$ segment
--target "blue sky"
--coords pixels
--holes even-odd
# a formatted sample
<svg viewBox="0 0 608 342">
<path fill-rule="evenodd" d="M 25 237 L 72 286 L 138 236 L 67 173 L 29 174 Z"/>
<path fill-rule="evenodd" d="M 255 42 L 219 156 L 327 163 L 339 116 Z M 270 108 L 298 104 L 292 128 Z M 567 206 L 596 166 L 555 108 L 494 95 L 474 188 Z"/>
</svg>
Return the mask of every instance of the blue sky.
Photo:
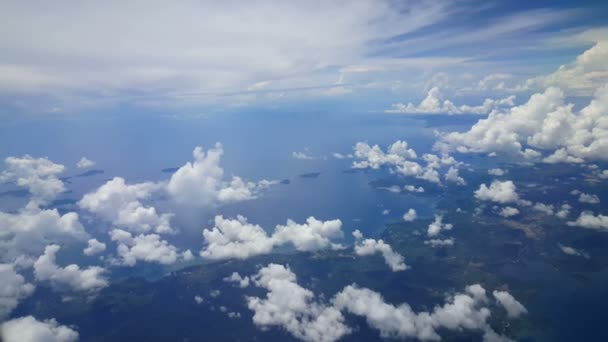
<svg viewBox="0 0 608 342">
<path fill-rule="evenodd" d="M 180 114 L 200 111 L 219 112 L 259 106 L 268 109 L 319 104 L 323 106 L 357 102 L 355 107 L 371 111 L 383 111 L 396 101 L 419 102 L 430 88 L 438 85 L 445 96 L 465 102 L 477 102 L 486 97 L 504 97 L 505 92 L 488 89 L 462 90 L 493 74 L 501 74 L 506 85 L 513 87 L 529 78 L 551 72 L 607 36 L 608 6 L 601 2 L 536 1 L 532 2 L 464 1 L 433 1 L 283 2 L 267 1 L 250 3 L 190 1 L 168 8 L 159 2 L 113 1 L 98 3 L 63 1 L 55 3 L 8 1 L 0 15 L 3 29 L 0 33 L 0 114 L 11 119 L 25 115 L 68 115 L 131 110 Z"/>
</svg>

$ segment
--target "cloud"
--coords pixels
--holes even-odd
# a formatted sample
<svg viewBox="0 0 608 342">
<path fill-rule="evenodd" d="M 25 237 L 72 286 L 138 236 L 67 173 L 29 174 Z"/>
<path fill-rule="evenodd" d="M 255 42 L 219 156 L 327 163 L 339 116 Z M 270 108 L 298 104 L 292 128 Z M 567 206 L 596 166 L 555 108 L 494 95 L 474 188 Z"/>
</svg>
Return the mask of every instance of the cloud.
<svg viewBox="0 0 608 342">
<path fill-rule="evenodd" d="M 52 200 L 59 194 L 66 190 L 62 181 L 56 176 L 66 170 L 63 165 L 54 163 L 47 158 L 34 158 L 29 155 L 25 155 L 22 157 L 8 157 L 5 159 L 6 169 L 0 173 L 0 183 L 7 182 L 13 182 L 18 186 L 27 188 L 32 196 L 33 201 L 44 204 Z"/>
<path fill-rule="evenodd" d="M 608 231 L 608 216 L 603 215 L 599 214 L 596 217 L 591 211 L 583 211 L 575 221 L 570 221 L 566 223 L 570 226 L 574 226 L 602 231 Z"/>
<path fill-rule="evenodd" d="M 335 296 L 332 302 L 338 308 L 359 316 L 365 317 L 368 324 L 372 327 L 379 330 L 382 338 L 412 338 L 420 340 L 441 340 L 438 330 L 442 329 L 455 330 L 475 330 L 484 332 L 484 341 L 490 341 L 486 336 L 500 337 L 504 342 L 509 340 L 505 337 L 499 336 L 492 330 L 487 321 L 490 315 L 490 311 L 485 305 L 487 301 L 485 290 L 479 284 L 467 286 L 464 293 L 458 293 L 448 298 L 447 302 L 442 306 L 436 306 L 431 313 L 424 311 L 415 313 L 407 303 L 396 306 L 385 302 L 383 297 L 378 293 L 371 290 L 353 285 L 347 286 Z"/>
<path fill-rule="evenodd" d="M 302 160 L 311 160 L 315 158 L 306 153 L 308 152 L 292 152 L 292 158 Z"/>
<path fill-rule="evenodd" d="M 78 168 L 83 169 L 89 168 L 95 165 L 96 164 L 94 161 L 90 160 L 85 157 L 82 157 L 78 162 L 76 165 Z"/>
<path fill-rule="evenodd" d="M 540 93 L 532 95 L 527 103 L 513 107 L 506 111 L 494 112 L 485 119 L 481 119 L 466 132 L 454 132 L 442 134 L 439 139 L 434 148 L 445 152 L 456 151 L 463 153 L 486 153 L 499 152 L 510 156 L 539 161 L 545 154 L 543 161 L 549 163 L 580 163 L 586 160 L 608 160 L 608 121 L 604 115 L 608 110 L 608 84 L 596 89 L 594 97 L 587 106 L 578 111 L 574 111 L 574 106 L 564 102 L 564 94 L 560 89 L 551 87 Z"/>
<path fill-rule="evenodd" d="M 279 264 L 270 264 L 261 269 L 253 278 L 254 284 L 267 290 L 268 292 L 265 298 L 253 297 L 247 297 L 247 307 L 254 312 L 253 319 L 254 324 L 261 327 L 280 326 L 297 338 L 306 341 L 335 341 L 351 331 L 345 324 L 343 315 L 335 308 L 316 301 L 312 292 L 298 285 L 296 281 L 296 275 L 289 269 Z"/>
<path fill-rule="evenodd" d="M 500 176 L 502 176 L 506 174 L 506 171 L 500 168 L 492 168 L 494 169 L 489 169 L 488 172 L 489 175 Z"/>
<path fill-rule="evenodd" d="M 489 187 L 485 184 L 481 184 L 478 190 L 475 191 L 475 196 L 478 200 L 487 201 L 491 201 L 504 204 L 507 203 L 519 202 L 519 196 L 516 191 L 516 187 L 514 183 L 510 180 L 506 181 L 502 181 L 494 180 Z"/>
<path fill-rule="evenodd" d="M 403 215 L 403 220 L 407 222 L 409 222 L 413 221 L 417 218 L 417 214 L 415 209 L 411 208 Z"/>
<path fill-rule="evenodd" d="M 177 170 L 171 177 L 167 185 L 167 191 L 178 204 L 190 207 L 212 207 L 219 204 L 239 202 L 257 198 L 258 192 L 277 182 L 263 180 L 257 183 L 245 181 L 239 177 L 234 176 L 230 181 L 223 181 L 224 170 L 220 165 L 221 158 L 224 152 L 221 144 L 217 144 L 206 152 L 198 145 L 193 152 L 194 161 L 188 162 Z"/>
<path fill-rule="evenodd" d="M 403 256 L 393 250 L 390 245 L 386 244 L 383 240 L 365 239 L 364 240 L 360 230 L 353 231 L 353 235 L 357 240 L 354 249 L 355 253 L 360 256 L 368 256 L 380 253 L 384 259 L 386 263 L 391 269 L 394 272 L 407 270 L 409 266 L 405 264 Z"/>
<path fill-rule="evenodd" d="M 583 257 L 588 259 L 590 257 L 589 254 L 584 251 L 576 249 L 572 247 L 563 245 L 562 244 L 558 244 L 558 246 L 562 252 L 568 255 L 577 256 Z"/>
<path fill-rule="evenodd" d="M 31 316 L 16 318 L 5 322 L 0 325 L 0 337 L 5 342 L 76 342 L 79 337 L 78 332 L 69 327 L 63 325 L 59 325 L 55 319 L 49 319 L 40 321 Z"/>
<path fill-rule="evenodd" d="M 449 182 L 452 182 L 458 185 L 466 185 L 465 179 L 460 176 L 459 175 L 459 170 L 456 168 L 452 166 L 448 170 L 445 175 L 445 180 Z"/>
<path fill-rule="evenodd" d="M 499 213 L 500 216 L 507 218 L 518 215 L 520 212 L 518 209 L 513 207 L 508 206 L 503 208 L 502 208 Z"/>
<path fill-rule="evenodd" d="M 200 295 L 195 295 L 194 299 L 196 303 L 200 305 L 200 303 L 201 305 L 204 301 L 203 297 L 199 296 Z"/>
<path fill-rule="evenodd" d="M 245 259 L 257 255 L 270 253 L 274 247 L 289 244 L 293 245 L 298 251 L 305 251 L 312 252 L 328 248 L 340 248 L 341 246 L 330 242 L 335 238 L 341 238 L 343 234 L 341 230 L 342 222 L 338 220 L 319 221 L 313 217 L 309 217 L 304 224 L 299 224 L 291 220 L 287 221 L 286 225 L 277 225 L 272 235 L 268 235 L 264 229 L 258 225 L 250 224 L 245 217 L 239 215 L 236 219 L 226 219 L 222 216 L 215 216 L 215 227 L 203 230 L 203 234 L 206 244 L 205 248 L 200 253 L 202 257 L 210 259 L 225 259 L 230 258 Z"/>
<path fill-rule="evenodd" d="M 459 166 L 460 164 L 451 156 L 444 154 L 440 157 L 433 154 L 425 154 L 421 157 L 427 164 L 424 168 L 417 162 L 411 160 L 418 158 L 417 154 L 413 149 L 408 147 L 408 142 L 399 140 L 389 146 L 385 153 L 377 144 L 372 146 L 363 142 L 358 142 L 354 148 L 355 152 L 354 155 L 356 160 L 352 162 L 352 167 L 358 169 L 367 169 L 365 168 L 378 169 L 384 166 L 389 166 L 391 171 L 406 176 L 411 176 L 431 182 L 441 184 L 438 169 L 447 166 Z M 458 171 L 451 170 L 447 177 L 458 182 Z M 419 191 L 419 189 L 415 188 L 405 188 L 409 191 Z"/>
<path fill-rule="evenodd" d="M 443 223 L 443 216 L 441 215 L 435 215 L 435 221 L 428 225 L 427 234 L 430 238 L 431 237 L 437 236 L 441 231 L 447 230 L 451 230 L 453 228 L 453 224 Z"/>
<path fill-rule="evenodd" d="M 0 321 L 8 317 L 12 311 L 16 308 L 19 303 L 19 301 L 31 295 L 35 288 L 32 284 L 26 282 L 25 278 L 16 272 L 12 264 L 0 264 L 0 289 Z"/>
<path fill-rule="evenodd" d="M 505 291 L 500 291 L 494 290 L 493 295 L 494 297 L 507 312 L 508 318 L 516 318 L 527 312 L 526 308 L 519 302 L 509 293 Z"/>
<path fill-rule="evenodd" d="M 416 192 L 421 193 L 425 191 L 423 187 L 422 186 L 416 187 L 412 185 L 406 185 L 402 188 L 406 191 L 411 192 Z"/>
<path fill-rule="evenodd" d="M 54 286 L 60 288 L 67 287 L 76 291 L 95 291 L 108 286 L 108 280 L 103 276 L 106 271 L 103 267 L 93 266 L 82 269 L 77 264 L 71 264 L 63 268 L 56 265 L 56 254 L 60 248 L 58 245 L 50 245 L 45 248 L 44 254 L 40 256 L 34 264 L 34 274 L 37 281 L 48 281 Z"/>
<path fill-rule="evenodd" d="M 94 239 L 89 239 L 87 243 L 87 247 L 83 250 L 83 253 L 88 256 L 92 256 L 93 255 L 98 254 L 106 250 L 106 244 L 101 242 L 96 239 L 92 238 Z"/>
<path fill-rule="evenodd" d="M 173 264 L 181 258 L 191 259 L 191 252 L 186 251 L 180 254 L 177 248 L 161 238 L 158 234 L 141 234 L 134 237 L 130 232 L 118 229 L 114 229 L 110 232 L 111 240 L 118 242 L 117 250 L 118 256 L 122 259 L 118 262 L 125 266 L 134 266 L 138 260 L 149 262 L 153 262 L 165 265 Z"/>
<path fill-rule="evenodd" d="M 351 154 L 344 154 L 335 152 L 331 155 L 336 159 L 351 159 L 355 157 Z"/>
<path fill-rule="evenodd" d="M 174 231 L 170 224 L 170 220 L 173 215 L 167 213 L 159 215 L 154 207 L 150 206 L 146 206 L 140 201 L 150 199 L 154 193 L 162 190 L 163 185 L 158 183 L 146 182 L 128 185 L 122 177 L 115 177 L 103 185 L 93 192 L 84 195 L 78 203 L 81 208 L 86 209 L 113 223 L 113 224 L 133 232 L 145 232 L 154 231 L 160 233 L 172 233 Z"/>
<path fill-rule="evenodd" d="M 228 282 L 233 282 L 238 284 L 240 288 L 245 288 L 249 286 L 250 282 L 250 278 L 246 276 L 242 277 L 238 272 L 234 272 L 228 277 L 223 278 L 223 281 Z"/>
<path fill-rule="evenodd" d="M 424 245 L 425 244 L 429 245 L 434 248 L 436 247 L 440 247 L 453 246 L 455 241 L 453 238 L 449 238 L 445 239 L 432 239 L 424 241 Z"/>
<path fill-rule="evenodd" d="M 497 100 L 486 98 L 482 105 L 474 106 L 465 105 L 457 106 L 450 100 L 444 100 L 442 103 L 442 96 L 439 88 L 435 86 L 429 90 L 426 97 L 417 106 L 410 102 L 406 105 L 402 103 L 393 104 L 390 109 L 386 110 L 387 113 L 410 114 L 448 114 L 452 115 L 469 114 L 487 114 L 498 108 L 514 105 L 515 96 L 513 95 Z"/>
<path fill-rule="evenodd" d="M 73 212 L 68 212 L 60 216 L 58 209 L 48 209 L 42 210 L 34 203 L 30 202 L 27 206 L 21 209 L 15 214 L 0 212 L 0 226 L 5 231 L 0 238 L 0 260 L 4 262 L 13 262 L 19 258 L 21 259 L 40 255 L 49 243 L 66 243 L 74 241 L 86 240 L 88 236 L 79 220 L 78 214 Z"/>
<path fill-rule="evenodd" d="M 598 196 L 594 194 L 591 194 L 581 193 L 578 199 L 579 202 L 584 203 L 592 204 L 596 204 L 600 203 L 600 200 Z"/>
<path fill-rule="evenodd" d="M 577 57 L 574 62 L 566 65 L 561 65 L 557 70 L 550 74 L 529 79 L 514 89 L 520 91 L 532 89 L 542 89 L 550 87 L 558 87 L 578 96 L 590 96 L 599 88 L 608 83 L 608 67 L 605 62 L 608 58 L 608 41 L 601 40 Z"/>
</svg>

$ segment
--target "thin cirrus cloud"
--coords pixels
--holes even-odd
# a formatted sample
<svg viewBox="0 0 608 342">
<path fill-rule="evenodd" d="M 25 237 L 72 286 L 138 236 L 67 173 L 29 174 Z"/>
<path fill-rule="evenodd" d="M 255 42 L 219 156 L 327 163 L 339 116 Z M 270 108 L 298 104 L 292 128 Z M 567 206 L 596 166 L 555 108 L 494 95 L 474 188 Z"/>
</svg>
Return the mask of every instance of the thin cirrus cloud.
<svg viewBox="0 0 608 342">
<path fill-rule="evenodd" d="M 597 14 L 566 8 L 528 8 L 524 5 L 516 11 L 496 5 L 480 7 L 474 2 L 415 1 L 407 3 L 369 0 L 345 4 L 340 1 L 287 3 L 276 1 L 234 3 L 214 3 L 187 1 L 168 8 L 159 2 L 153 2 L 55 3 L 50 11 L 45 3 L 8 2 L 4 4 L 0 16 L 4 29 L 0 34 L 3 55 L 0 61 L 0 93 L 7 105 L 24 110 L 34 107 L 47 112 L 57 112 L 122 103 L 131 103 L 154 107 L 180 104 L 217 103 L 229 97 L 232 104 L 238 104 L 306 96 L 347 96 L 358 90 L 401 87 L 415 94 L 409 86 L 422 84 L 429 72 L 441 71 L 456 74 L 465 65 L 475 65 L 477 70 L 489 70 L 474 83 L 484 78 L 495 65 L 505 65 L 502 53 L 514 60 L 525 59 L 529 48 L 552 50 L 546 43 L 550 41 L 565 41 L 564 45 L 579 47 L 590 44 L 576 35 L 590 29 L 583 19 Z M 462 18 L 474 20 L 481 13 L 492 20 L 478 20 L 474 26 L 461 25 Z M 470 42 L 492 42 L 493 48 L 486 47 L 480 57 L 479 46 Z M 518 74 L 537 75 L 532 66 Z M 28 32 L 28 39 L 16 39 L 22 32 Z M 413 82 L 403 85 L 404 74 Z M 33 98 L 40 100 L 24 102 L 17 99 Z"/>
</svg>

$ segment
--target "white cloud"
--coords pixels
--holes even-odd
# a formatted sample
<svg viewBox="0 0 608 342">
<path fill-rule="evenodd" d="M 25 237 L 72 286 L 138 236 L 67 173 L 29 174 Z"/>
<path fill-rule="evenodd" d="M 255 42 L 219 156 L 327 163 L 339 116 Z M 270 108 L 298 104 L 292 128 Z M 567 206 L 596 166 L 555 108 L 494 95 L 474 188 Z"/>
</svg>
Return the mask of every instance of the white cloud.
<svg viewBox="0 0 608 342">
<path fill-rule="evenodd" d="M 494 180 L 489 187 L 485 184 L 481 184 L 479 189 L 475 191 L 475 198 L 485 201 L 491 201 L 504 204 L 507 203 L 518 202 L 519 196 L 516 191 L 516 187 L 514 183 L 510 180 L 506 181 L 502 181 Z"/>
<path fill-rule="evenodd" d="M 417 218 L 417 214 L 415 209 L 411 208 L 403 215 L 403 220 L 407 222 L 409 222 L 413 221 Z"/>
<path fill-rule="evenodd" d="M 378 169 L 383 166 L 388 166 L 392 172 L 398 173 L 405 176 L 411 176 L 431 182 L 440 184 L 440 178 L 437 169 L 446 166 L 452 165 L 456 166 L 461 165 L 454 158 L 444 153 L 441 157 L 433 154 L 424 154 L 422 159 L 428 164 L 423 168 L 418 162 L 410 160 L 418 158 L 417 153 L 411 148 L 409 148 L 407 142 L 399 140 L 390 145 L 385 153 L 377 144 L 372 146 L 363 142 L 358 142 L 354 148 L 355 152 L 354 155 L 356 160 L 352 162 L 352 167 L 358 169 Z M 448 178 L 458 181 L 458 171 L 452 171 Z M 405 189 L 409 191 L 420 191 L 414 187 Z"/>
<path fill-rule="evenodd" d="M 231 203 L 248 200 L 255 199 L 259 191 L 277 182 L 263 180 L 257 183 L 245 181 L 239 177 L 234 176 L 229 182 L 223 181 L 224 169 L 219 165 L 224 151 L 221 144 L 217 143 L 214 147 L 205 152 L 199 145 L 193 151 L 194 162 L 188 162 L 177 170 L 171 177 L 167 185 L 167 190 L 174 200 L 179 204 L 191 207 L 209 207 L 224 203 Z"/>
<path fill-rule="evenodd" d="M 194 299 L 196 303 L 200 305 L 200 303 L 201 305 L 204 301 L 203 297 L 199 296 L 200 295 L 195 295 Z"/>
<path fill-rule="evenodd" d="M 457 106 L 450 100 L 444 100 L 442 103 L 442 97 L 441 92 L 438 87 L 433 87 L 428 92 L 426 97 L 417 106 L 410 102 L 406 105 L 402 103 L 393 104 L 390 109 L 386 110 L 387 113 L 412 114 L 448 114 L 452 115 L 457 114 L 487 114 L 498 108 L 514 105 L 515 96 L 513 95 L 498 100 L 486 98 L 482 105 L 474 106 L 465 105 Z"/>
<path fill-rule="evenodd" d="M 527 312 L 526 308 L 509 293 L 505 291 L 498 291 L 496 290 L 492 292 L 495 298 L 507 312 L 508 317 L 512 318 L 516 318 Z"/>
<path fill-rule="evenodd" d="M 537 211 L 541 212 L 547 215 L 553 215 L 554 213 L 554 209 L 553 205 L 549 205 L 542 203 L 538 202 L 537 204 L 536 202 L 532 208 Z"/>
<path fill-rule="evenodd" d="M 570 210 L 573 208 L 568 204 L 562 204 L 560 208 L 556 213 L 556 216 L 559 218 L 564 219 L 570 214 Z"/>
<path fill-rule="evenodd" d="M 32 316 L 27 316 L 23 317 L 17 318 L 5 322 L 0 325 L 0 337 L 5 342 L 76 342 L 79 338 L 78 332 L 69 327 L 60 324 L 54 319 L 49 319 L 42 321 L 37 320 Z"/>
<path fill-rule="evenodd" d="M 449 238 L 445 239 L 433 239 L 427 240 L 423 243 L 429 245 L 434 248 L 435 247 L 440 247 L 453 246 L 455 241 L 453 238 Z"/>
<path fill-rule="evenodd" d="M 596 217 L 591 211 L 583 211 L 575 221 L 569 221 L 567 224 L 571 226 L 574 226 L 602 231 L 608 231 L 608 216 L 603 215 L 599 214 Z"/>
<path fill-rule="evenodd" d="M 53 199 L 59 194 L 66 190 L 62 181 L 56 176 L 66 170 L 63 165 L 54 163 L 47 158 L 34 158 L 29 155 L 25 155 L 22 157 L 6 157 L 5 162 L 7 169 L 0 173 L 0 183 L 7 182 L 13 182 L 18 186 L 27 188 L 32 196 L 32 200 L 38 203 L 45 203 Z"/>
<path fill-rule="evenodd" d="M 283 265 L 270 264 L 260 270 L 253 278 L 255 285 L 268 291 L 266 298 L 252 297 L 247 297 L 247 307 L 254 312 L 253 319 L 254 324 L 261 327 L 280 326 L 297 338 L 306 341 L 335 341 L 351 331 L 345 324 L 343 315 L 335 308 L 316 301 L 312 292 L 298 285 L 296 281 L 296 275 Z"/>
<path fill-rule="evenodd" d="M 176 263 L 180 257 L 186 257 L 187 254 L 180 254 L 177 248 L 165 240 L 162 240 L 160 236 L 156 234 L 142 234 L 134 236 L 129 232 L 118 229 L 114 229 L 110 232 L 111 240 L 118 242 L 117 252 L 121 259 L 120 264 L 127 266 L 134 266 L 138 260 L 149 262 L 153 262 L 165 265 Z"/>
<path fill-rule="evenodd" d="M 225 219 L 221 216 L 215 216 L 215 227 L 203 230 L 203 236 L 207 245 L 201 252 L 201 256 L 210 259 L 220 259 L 233 258 L 244 259 L 252 256 L 269 253 L 274 247 L 291 243 L 299 251 L 307 251 L 311 252 L 328 248 L 337 248 L 341 246 L 330 242 L 335 238 L 341 238 L 343 234 L 341 230 L 342 222 L 338 220 L 321 221 L 309 216 L 305 224 L 299 224 L 291 220 L 287 221 L 286 225 L 277 225 L 272 235 L 268 235 L 264 229 L 258 225 L 250 224 L 245 217 L 239 216 L 235 219 Z"/>
<path fill-rule="evenodd" d="M 386 244 L 383 240 L 364 239 L 360 231 L 356 230 L 353 235 L 357 240 L 354 249 L 356 254 L 360 256 L 367 256 L 379 253 L 382 255 L 386 263 L 391 269 L 394 272 L 406 270 L 410 267 L 405 264 L 403 256 L 393 250 L 390 245 Z"/>
<path fill-rule="evenodd" d="M 31 295 L 35 288 L 32 284 L 26 282 L 25 278 L 16 272 L 12 264 L 0 264 L 0 289 L 0 321 L 8 317 L 12 311 L 16 308 L 20 300 L 25 298 Z"/>
<path fill-rule="evenodd" d="M 85 255 L 90 256 L 100 253 L 106 250 L 106 244 L 101 242 L 96 239 L 93 238 L 88 240 L 88 244 L 86 248 L 82 251 Z"/>
<path fill-rule="evenodd" d="M 490 311 L 485 305 L 487 301 L 485 290 L 478 284 L 467 287 L 465 293 L 458 293 L 448 298 L 448 302 L 442 306 L 436 306 L 432 312 L 423 312 L 415 313 L 407 303 L 396 306 L 385 302 L 380 294 L 371 290 L 352 285 L 346 287 L 334 297 L 333 302 L 336 307 L 356 315 L 365 317 L 370 326 L 379 330 L 382 337 L 387 338 L 412 338 L 420 340 L 441 340 L 438 329 L 459 330 L 476 330 L 484 332 L 484 341 L 490 341 L 486 336 L 498 336 L 491 328 L 487 322 Z M 509 341 L 506 337 L 499 336 L 505 341 Z"/>
<path fill-rule="evenodd" d="M 0 212 L 0 226 L 3 232 L 0 236 L 0 260 L 4 262 L 13 262 L 18 258 L 37 256 L 42 253 L 47 244 L 52 243 L 68 243 L 74 241 L 85 240 L 88 236 L 79 220 L 78 214 L 71 212 L 60 215 L 58 209 L 52 209 L 42 210 L 34 203 L 30 202 L 26 207 L 21 209 L 16 214 Z"/>
<path fill-rule="evenodd" d="M 500 176 L 502 176 L 506 174 L 506 171 L 500 168 L 492 168 L 494 169 L 489 169 L 488 172 L 489 175 Z"/>
<path fill-rule="evenodd" d="M 581 96 L 590 96 L 599 88 L 608 82 L 608 67 L 605 62 L 608 58 L 608 41 L 604 40 L 598 41 L 595 45 L 579 55 L 573 63 L 566 65 L 562 65 L 553 73 L 533 78 L 528 80 L 523 84 L 515 89 L 519 91 L 533 89 L 542 89 L 553 86 L 566 90 L 570 93 Z"/>
<path fill-rule="evenodd" d="M 466 185 L 465 179 L 460 176 L 459 175 L 459 171 L 458 169 L 454 167 L 450 167 L 448 171 L 446 172 L 445 176 L 445 180 L 451 182 L 455 183 L 458 185 Z"/>
<path fill-rule="evenodd" d="M 558 246 L 562 252 L 568 255 L 584 257 L 585 258 L 590 258 L 589 254 L 581 250 L 576 249 L 572 247 L 560 244 L 558 244 Z"/>
<path fill-rule="evenodd" d="M 170 233 L 174 231 L 170 224 L 170 218 L 174 215 L 166 213 L 159 215 L 154 207 L 150 206 L 146 206 L 140 201 L 150 199 L 154 193 L 162 190 L 162 185 L 150 182 L 139 183 L 130 185 L 126 183 L 124 179 L 116 176 L 93 192 L 84 195 L 82 199 L 78 203 L 81 208 L 86 209 L 94 213 L 118 226 L 133 232 L 145 232 L 154 231 L 160 233 Z"/>
<path fill-rule="evenodd" d="M 403 187 L 405 191 L 412 192 L 416 192 L 421 193 L 425 191 L 423 187 L 422 186 L 416 187 L 412 185 L 406 185 Z"/>
<path fill-rule="evenodd" d="M 307 151 L 303 152 L 292 152 L 292 158 L 302 160 L 311 160 L 315 158 L 313 157 L 307 153 Z"/>
<path fill-rule="evenodd" d="M 446 230 L 450 230 L 453 228 L 453 224 L 443 223 L 443 216 L 441 215 L 435 215 L 435 221 L 428 225 L 427 234 L 429 237 L 433 237 L 437 235 L 442 231 Z"/>
<path fill-rule="evenodd" d="M 354 156 L 351 154 L 347 154 L 337 153 L 338 152 L 332 154 L 332 156 L 336 159 L 352 159 Z"/>
<path fill-rule="evenodd" d="M 90 160 L 85 157 L 82 157 L 78 162 L 76 165 L 78 168 L 84 169 L 89 168 L 95 165 L 96 164 L 94 161 Z"/>
<path fill-rule="evenodd" d="M 579 163 L 585 160 L 608 160 L 608 120 L 604 114 L 608 109 L 608 85 L 597 88 L 594 97 L 587 106 L 576 112 L 573 105 L 564 103 L 564 93 L 556 88 L 548 88 L 544 92 L 532 95 L 527 103 L 513 107 L 506 111 L 495 112 L 489 115 L 487 119 L 481 119 L 466 132 L 453 132 L 441 135 L 440 140 L 435 144 L 435 148 L 447 152 L 454 150 L 463 153 L 483 153 L 499 152 L 532 160 L 539 160 L 545 154 L 544 162 L 553 163 L 560 162 Z"/>
<path fill-rule="evenodd" d="M 581 193 L 578 199 L 579 202 L 584 203 L 592 204 L 596 204 L 600 203 L 600 200 L 598 196 L 594 194 L 591 194 Z"/>
<path fill-rule="evenodd" d="M 390 210 L 389 209 L 385 209 L 382 211 L 382 215 L 388 215 L 390 214 Z"/>
<path fill-rule="evenodd" d="M 518 209 L 513 207 L 508 206 L 503 208 L 500 210 L 499 215 L 506 218 L 514 216 L 519 214 L 519 210 Z"/>
<path fill-rule="evenodd" d="M 40 256 L 34 264 L 34 274 L 37 281 L 49 281 L 53 286 L 60 287 L 66 287 L 78 291 L 94 291 L 108 286 L 108 280 L 103 276 L 106 271 L 103 267 L 93 266 L 82 269 L 77 264 L 71 264 L 63 268 L 58 266 L 55 261 L 56 255 L 60 248 L 58 245 L 50 245 L 45 248 L 44 254 Z"/>
<path fill-rule="evenodd" d="M 236 283 L 242 288 L 248 287 L 250 283 L 250 278 L 246 276 L 242 277 L 238 272 L 234 272 L 228 277 L 223 278 L 223 281 L 228 282 L 232 282 Z"/>
</svg>

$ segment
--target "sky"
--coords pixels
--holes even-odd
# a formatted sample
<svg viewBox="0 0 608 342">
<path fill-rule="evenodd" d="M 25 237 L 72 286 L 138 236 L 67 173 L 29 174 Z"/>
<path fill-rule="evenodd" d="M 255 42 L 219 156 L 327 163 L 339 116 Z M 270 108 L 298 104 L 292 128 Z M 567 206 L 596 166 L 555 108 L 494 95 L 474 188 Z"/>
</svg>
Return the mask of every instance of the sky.
<svg viewBox="0 0 608 342">
<path fill-rule="evenodd" d="M 0 16 L 3 28 L 0 34 L 0 113 L 8 119 L 25 116 L 85 115 L 102 111 L 138 111 L 170 113 L 175 115 L 236 110 L 244 108 L 280 108 L 357 102 L 359 107 L 371 111 L 383 111 L 398 102 L 418 102 L 434 86 L 460 104 L 479 102 L 487 97 L 506 97 L 508 88 L 513 88 L 536 76 L 548 73 L 567 63 L 605 37 L 608 6 L 602 2 L 537 1 L 533 2 L 469 1 L 393 1 L 321 2 L 299 1 L 287 3 L 278 1 L 236 2 L 185 1 L 169 8 L 156 1 L 132 1 L 82 2 L 6 1 Z"/>
<path fill-rule="evenodd" d="M 600 1 L 220 1 L 115 1 L 4 1 L 0 4 L 0 188 L 0 337 L 7 341 L 75 341 L 79 338 L 78 328 L 49 317 L 15 316 L 25 301 L 33 300 L 41 287 L 70 298 L 70 293 L 92 298 L 125 277 L 224 260 L 244 260 L 277 252 L 344 253 L 353 259 L 377 256 L 389 272 L 407 272 L 424 258 L 412 258 L 377 236 L 391 223 L 426 225 L 412 234 L 427 252 L 462 245 L 453 217 L 487 217 L 528 230 L 518 223 L 541 219 L 581 235 L 608 232 L 604 187 L 608 174 L 608 3 Z M 265 291 L 266 297 L 243 296 L 252 324 L 261 330 L 278 326 L 295 338 L 307 341 L 335 341 L 355 331 L 343 314 L 359 315 L 382 336 L 436 340 L 447 330 L 472 330 L 487 342 L 512 340 L 494 330 L 489 314 L 501 309 L 509 320 L 529 313 L 516 287 L 470 284 L 446 297 L 430 311 L 412 311 L 409 305 L 386 302 L 380 291 L 351 284 L 322 300 L 300 284 L 290 266 L 268 263 L 245 275 L 234 274 L 224 281 Z M 562 236 L 551 247 L 570 257 L 603 261 Z M 542 193 L 521 174 L 525 167 L 552 172 Z M 569 193 L 550 182 L 559 182 L 557 170 L 576 172 L 564 182 Z M 436 208 L 438 202 L 450 195 L 464 208 Z"/>
</svg>

